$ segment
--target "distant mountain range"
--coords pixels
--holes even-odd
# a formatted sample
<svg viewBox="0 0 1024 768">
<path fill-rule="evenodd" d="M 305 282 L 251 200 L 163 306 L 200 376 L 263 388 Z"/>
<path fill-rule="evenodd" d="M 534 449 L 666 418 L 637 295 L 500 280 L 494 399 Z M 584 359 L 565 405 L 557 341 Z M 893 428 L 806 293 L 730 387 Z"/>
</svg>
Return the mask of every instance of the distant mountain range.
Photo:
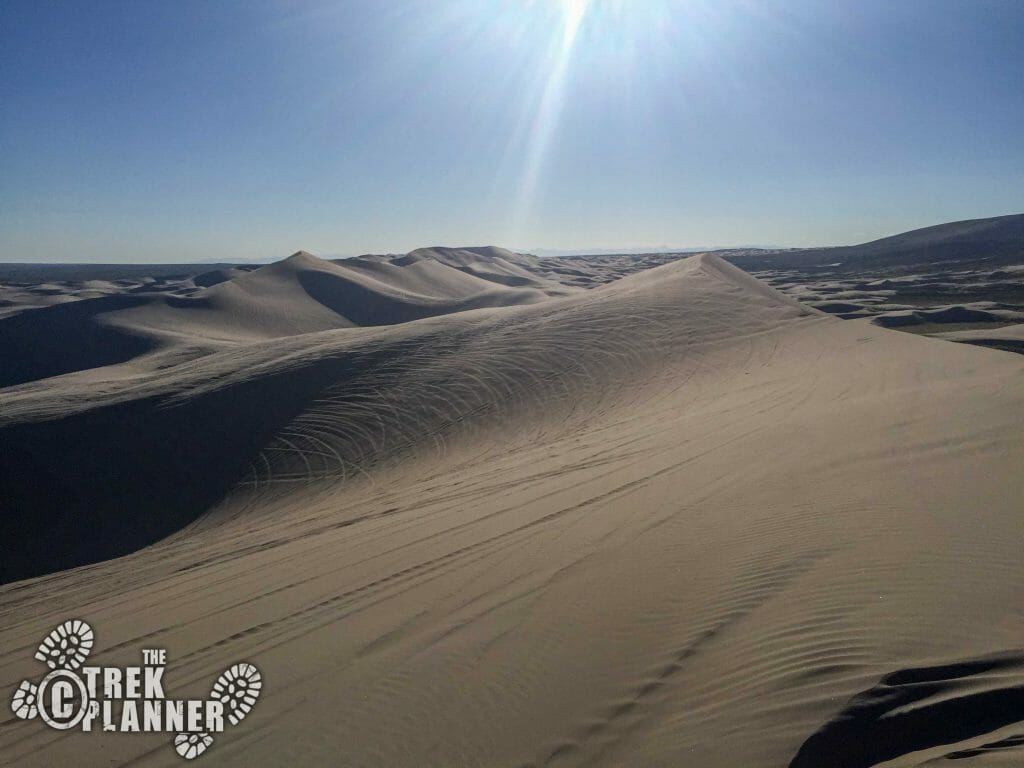
<svg viewBox="0 0 1024 768">
<path fill-rule="evenodd" d="M 687 246 L 675 247 L 667 245 L 649 246 L 641 246 L 620 248 L 574 249 L 556 249 L 542 248 L 524 249 L 519 251 L 542 257 L 553 257 L 587 255 L 619 255 L 665 253 L 698 253 L 723 250 L 742 249 L 775 250 L 782 250 L 786 246 L 770 245 L 753 245 L 719 246 Z"/>
<path fill-rule="evenodd" d="M 910 231 L 858 245 L 742 254 L 729 257 L 730 261 L 744 269 L 753 269 L 819 266 L 833 264 L 854 267 L 905 266 L 913 264 L 935 264 L 951 261 L 966 265 L 981 263 L 992 266 L 1024 261 L 1024 213 L 990 218 L 958 221 Z"/>
</svg>

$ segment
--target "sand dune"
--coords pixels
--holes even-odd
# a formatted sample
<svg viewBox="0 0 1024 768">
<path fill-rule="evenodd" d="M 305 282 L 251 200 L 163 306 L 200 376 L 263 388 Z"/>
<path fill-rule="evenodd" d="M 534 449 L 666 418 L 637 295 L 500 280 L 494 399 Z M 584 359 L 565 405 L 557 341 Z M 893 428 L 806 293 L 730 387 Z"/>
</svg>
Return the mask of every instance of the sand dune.
<svg viewBox="0 0 1024 768">
<path fill-rule="evenodd" d="M 56 288 L 63 300 L 0 320 L 0 356 L 20 361 L 0 372 L 0 386 L 10 386 L 63 374 L 132 362 L 129 368 L 104 371 L 105 376 L 135 375 L 239 345 L 320 331 L 354 327 L 388 325 L 479 308 L 527 304 L 570 293 L 575 289 L 531 273 L 509 260 L 525 258 L 500 249 L 426 249 L 398 257 L 371 257 L 330 262 L 301 251 L 284 260 L 256 269 L 220 269 L 193 276 L 190 290 L 161 291 L 159 285 L 132 285 L 131 290 L 98 296 L 82 283 Z"/>
<path fill-rule="evenodd" d="M 252 461 L 246 481 L 263 488 L 268 482 L 358 478 L 378 463 L 404 463 L 424 445 L 432 451 L 458 431 L 461 441 L 477 431 L 489 442 L 497 432 L 507 439 L 536 420 L 546 425 L 582 409 L 579 400 L 598 408 L 611 393 L 625 390 L 634 398 L 652 370 L 686 351 L 749 333 L 767 316 L 811 314 L 811 310 L 783 298 L 722 261 L 688 261 L 629 277 L 600 289 L 496 314 L 449 315 L 432 323 L 405 324 L 384 330 L 354 329 L 343 334 L 299 333 L 285 345 L 240 346 L 130 380 L 131 386 L 94 385 L 85 398 L 73 378 L 65 388 L 44 384 L 11 393 L 0 439 L 11 459 L 2 470 L 11 511 L 32 509 L 31 521 L 65 521 L 63 540 L 44 535 L 26 522 L 13 557 L 5 565 L 20 575 L 58 569 L 129 552 L 176 529 L 239 480 L 239 462 Z M 333 274 L 322 263 L 304 255 L 255 272 L 229 295 L 257 295 L 253 283 L 280 291 L 284 309 L 295 285 L 276 278 L 294 274 L 297 262 Z M 710 283 L 701 302 L 691 307 L 677 301 L 685 286 L 709 281 L 698 270 L 730 277 Z M 47 460 L 60 445 L 70 460 L 56 467 Z M 48 481 L 23 484 L 18 478 L 42 476 Z M 140 507 L 156 512 L 140 519 L 132 511 Z M 256 458 L 252 452 L 270 439 L 270 445 Z M 286 437 L 270 438 L 287 425 Z M 574 349 L 574 359 L 566 361 L 565 350 Z"/>
<path fill-rule="evenodd" d="M 966 765 L 1014 765 L 1022 760 L 1024 465 L 1024 357 L 828 317 L 786 297 L 712 255 L 680 260 L 593 287 L 606 267 L 559 274 L 516 254 L 431 251 L 329 264 L 304 255 L 211 285 L 186 309 L 172 301 L 121 308 L 107 326 L 147 338 L 209 339 L 203 354 L 120 377 L 86 371 L 6 389 L 0 396 L 0 480 L 9 578 L 87 564 L 0 587 L 0 680 L 8 691 L 36 671 L 30 652 L 45 632 L 72 615 L 94 625 L 100 663 L 137 662 L 138 647 L 166 647 L 176 693 L 200 693 L 225 664 L 248 658 L 264 672 L 265 692 L 250 717 L 201 758 L 212 765 L 663 766 L 917 766 L 958 758 Z M 19 765 L 173 765 L 180 760 L 163 736 L 61 733 L 8 717 L 0 731 L 0 757 Z"/>
</svg>

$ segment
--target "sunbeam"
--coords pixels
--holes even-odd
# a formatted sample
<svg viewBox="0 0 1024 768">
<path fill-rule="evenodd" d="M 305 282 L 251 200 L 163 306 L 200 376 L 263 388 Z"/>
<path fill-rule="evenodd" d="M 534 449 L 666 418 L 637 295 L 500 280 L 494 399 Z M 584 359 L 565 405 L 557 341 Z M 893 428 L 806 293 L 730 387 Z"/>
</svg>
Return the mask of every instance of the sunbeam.
<svg viewBox="0 0 1024 768">
<path fill-rule="evenodd" d="M 587 12 L 590 0 L 562 0 L 562 17 L 561 44 L 557 49 L 537 107 L 530 123 L 522 172 L 519 178 L 511 223 L 511 241 L 516 241 L 523 231 L 532 210 L 537 191 L 537 186 L 554 130 L 557 126 L 563 108 L 566 79 L 579 31 Z"/>
</svg>

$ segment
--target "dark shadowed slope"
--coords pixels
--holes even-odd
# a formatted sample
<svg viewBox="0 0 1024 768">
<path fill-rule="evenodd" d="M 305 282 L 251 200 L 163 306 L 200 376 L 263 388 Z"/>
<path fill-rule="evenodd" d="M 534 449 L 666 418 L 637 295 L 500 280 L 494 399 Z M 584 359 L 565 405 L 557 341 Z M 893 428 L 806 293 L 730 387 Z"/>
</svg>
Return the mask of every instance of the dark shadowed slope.
<svg viewBox="0 0 1024 768">
<path fill-rule="evenodd" d="M 944 750 L 946 759 L 961 759 L 988 751 L 996 751 L 1001 742 L 983 743 L 971 749 L 954 749 L 948 746 L 987 736 L 1009 726 L 1015 727 L 1019 735 L 1010 743 L 1001 743 L 1005 748 L 1024 746 L 1020 733 L 1024 731 L 1024 658 L 1016 648 L 1012 653 L 985 659 L 956 662 L 932 667 L 902 670 L 885 676 L 877 685 L 853 698 L 845 708 L 804 743 L 790 764 L 790 768 L 869 768 L 925 750 Z"/>
</svg>

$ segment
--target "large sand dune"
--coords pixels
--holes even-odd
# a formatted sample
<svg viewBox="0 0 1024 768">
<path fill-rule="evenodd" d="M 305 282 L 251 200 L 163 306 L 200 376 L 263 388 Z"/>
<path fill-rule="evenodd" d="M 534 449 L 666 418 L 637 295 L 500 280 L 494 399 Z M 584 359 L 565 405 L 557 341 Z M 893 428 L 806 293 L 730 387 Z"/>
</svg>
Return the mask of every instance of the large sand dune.
<svg viewBox="0 0 1024 768">
<path fill-rule="evenodd" d="M 254 270 L 224 269 L 201 273 L 167 291 L 162 283 L 119 286 L 107 282 L 107 291 L 97 293 L 93 280 L 51 287 L 61 300 L 26 306 L 28 310 L 0 318 L 0 357 L 19 362 L 0 371 L 0 388 L 69 373 L 132 362 L 130 367 L 105 372 L 108 376 L 167 368 L 171 364 L 240 345 L 326 330 L 362 326 L 381 326 L 480 308 L 526 304 L 573 292 L 573 288 L 526 270 L 509 260 L 527 258 L 499 249 L 424 249 L 399 257 L 367 257 L 330 262 L 301 251 L 284 260 Z M 0 295 L 20 295 L 26 291 L 0 288 Z"/>
<path fill-rule="evenodd" d="M 0 392 L 1 480 L 7 578 L 50 573 L 0 587 L 0 687 L 7 691 L 39 671 L 31 656 L 41 636 L 66 617 L 86 618 L 96 630 L 98 663 L 137 663 L 140 647 L 167 647 L 174 695 L 203 694 L 224 666 L 244 658 L 261 667 L 266 689 L 252 714 L 200 759 L 210 765 L 557 766 L 836 766 L 1019 765 L 1024 759 L 1024 357 L 828 317 L 790 300 L 714 256 L 696 256 L 601 284 L 603 271 L 558 274 L 511 254 L 431 251 L 344 265 L 298 257 L 204 287 L 201 296 L 121 308 L 104 326 L 157 346 L 112 365 L 24 383 Z M 0 727 L 0 761 L 18 765 L 174 765 L 180 763 L 166 736 L 62 733 L 8 717 Z"/>
</svg>

